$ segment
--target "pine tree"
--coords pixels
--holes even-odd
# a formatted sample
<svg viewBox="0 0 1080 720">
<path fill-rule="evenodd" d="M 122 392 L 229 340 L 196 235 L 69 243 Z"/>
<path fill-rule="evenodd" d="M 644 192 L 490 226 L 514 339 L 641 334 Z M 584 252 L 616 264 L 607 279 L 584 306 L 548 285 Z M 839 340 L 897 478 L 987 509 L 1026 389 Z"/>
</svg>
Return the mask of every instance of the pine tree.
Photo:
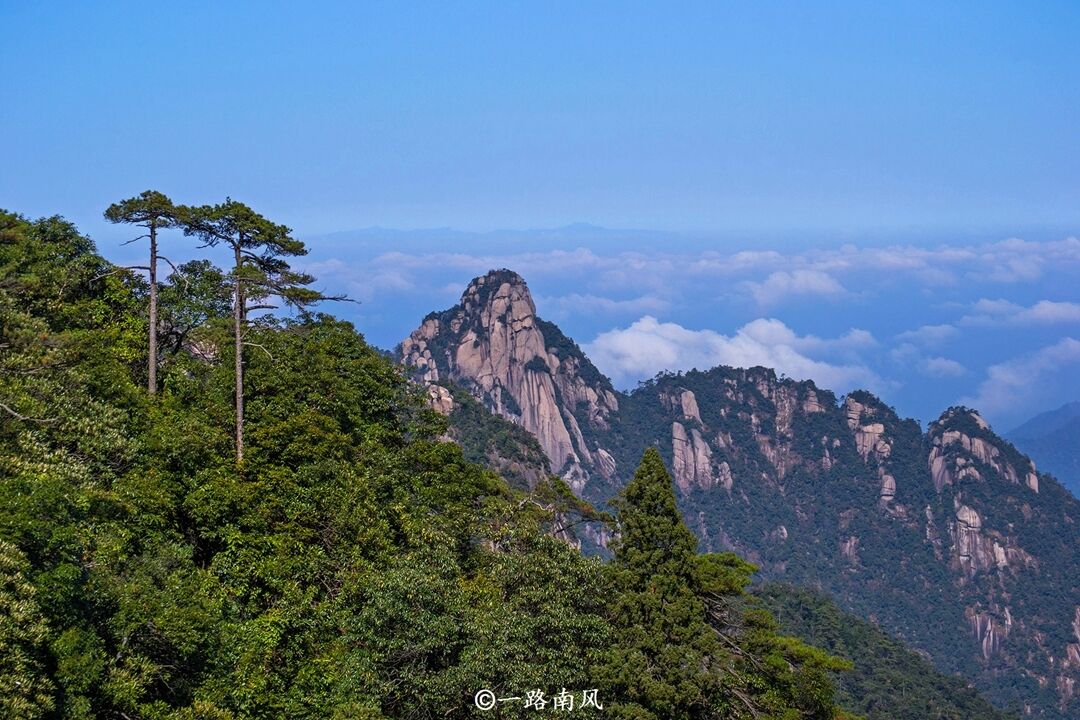
<svg viewBox="0 0 1080 720">
<path fill-rule="evenodd" d="M 106 219 L 113 223 L 135 224 L 146 229 L 148 233 L 130 241 L 145 238 L 149 240 L 149 266 L 129 266 L 133 268 L 146 269 L 149 275 L 148 379 L 147 386 L 149 394 L 157 393 L 157 369 L 158 355 L 157 344 L 158 322 L 158 279 L 157 266 L 159 258 L 169 261 L 158 253 L 158 231 L 178 224 L 178 209 L 168 197 L 158 191 L 146 190 L 138 196 L 110 205 L 104 213 Z"/>
<path fill-rule="evenodd" d="M 219 205 L 184 208 L 182 214 L 185 234 L 200 238 L 206 246 L 226 245 L 232 251 L 234 263 L 231 273 L 233 288 L 233 322 L 235 389 L 235 451 L 237 463 L 242 463 L 244 447 L 244 407 L 243 362 L 244 336 L 250 311 L 277 307 L 265 301 L 270 298 L 277 298 L 294 307 L 303 308 L 321 300 L 338 300 L 344 298 L 327 296 L 306 286 L 314 281 L 313 276 L 293 270 L 283 258 L 307 255 L 307 249 L 303 242 L 292 237 L 290 228 L 272 222 L 243 203 L 228 198 Z"/>
<path fill-rule="evenodd" d="M 834 687 L 828 674 L 850 666 L 794 639 L 780 636 L 773 618 L 749 599 L 744 590 L 756 568 L 731 553 L 697 555 L 697 541 L 680 517 L 671 480 L 657 449 L 647 449 L 633 479 L 616 499 L 618 540 L 613 544 L 612 583 L 618 592 L 611 605 L 611 624 L 616 628 L 614 645 L 597 674 L 614 700 L 610 709 L 613 718 L 632 720 L 663 720 L 790 718 L 829 720 L 840 717 L 833 702 Z"/>
</svg>

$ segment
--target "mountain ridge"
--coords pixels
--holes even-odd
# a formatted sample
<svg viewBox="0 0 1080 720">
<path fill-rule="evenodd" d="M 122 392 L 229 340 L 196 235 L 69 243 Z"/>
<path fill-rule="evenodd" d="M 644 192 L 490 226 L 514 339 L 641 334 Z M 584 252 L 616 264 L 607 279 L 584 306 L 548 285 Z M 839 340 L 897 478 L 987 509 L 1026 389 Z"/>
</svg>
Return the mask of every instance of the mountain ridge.
<svg viewBox="0 0 1080 720">
<path fill-rule="evenodd" d="M 1036 416 L 1006 434 L 1010 441 L 1037 460 L 1040 465 L 1060 479 L 1076 496 L 1080 497 L 1080 402 L 1074 402 Z"/>
<path fill-rule="evenodd" d="M 768 368 L 728 368 L 661 374 L 628 393 L 615 390 L 575 343 L 552 324 L 539 318 L 523 277 L 505 268 L 472 280 L 455 307 L 431 315 L 399 346 L 398 357 L 417 381 L 429 383 L 449 380 L 464 386 L 484 407 L 533 433 L 556 471 L 583 498 L 602 506 L 625 482 L 644 446 L 656 445 L 676 482 L 681 510 L 705 551 L 734 549 L 762 567 L 765 577 L 819 587 L 836 597 L 843 608 L 871 620 L 933 657 L 939 669 L 963 674 L 1000 705 L 1017 704 L 1031 717 L 1064 718 L 1073 710 L 1080 669 L 1080 583 L 1075 562 L 1080 504 L 969 408 L 949 408 L 924 431 L 869 392 L 855 391 L 841 398 L 812 382 L 781 378 Z"/>
</svg>

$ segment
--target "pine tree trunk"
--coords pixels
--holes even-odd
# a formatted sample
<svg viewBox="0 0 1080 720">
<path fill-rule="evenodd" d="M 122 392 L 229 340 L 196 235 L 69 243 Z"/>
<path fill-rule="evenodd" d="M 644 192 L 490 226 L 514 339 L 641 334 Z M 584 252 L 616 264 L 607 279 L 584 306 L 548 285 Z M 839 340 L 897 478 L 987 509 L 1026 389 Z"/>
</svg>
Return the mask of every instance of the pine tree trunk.
<svg viewBox="0 0 1080 720">
<path fill-rule="evenodd" d="M 150 297 L 149 302 L 148 357 L 148 392 L 152 395 L 156 394 L 157 388 L 157 360 L 158 356 L 157 343 L 158 320 L 157 243 L 157 222 L 151 221 L 149 229 L 150 248 L 149 269 Z"/>
<path fill-rule="evenodd" d="M 236 458 L 238 464 L 242 463 L 244 444 L 243 436 L 244 426 L 243 364 L 243 346 L 242 335 L 244 315 L 243 310 L 244 301 L 240 276 L 242 260 L 239 245 L 235 249 L 235 257 L 234 318 L 235 364 L 235 404 Z"/>
</svg>

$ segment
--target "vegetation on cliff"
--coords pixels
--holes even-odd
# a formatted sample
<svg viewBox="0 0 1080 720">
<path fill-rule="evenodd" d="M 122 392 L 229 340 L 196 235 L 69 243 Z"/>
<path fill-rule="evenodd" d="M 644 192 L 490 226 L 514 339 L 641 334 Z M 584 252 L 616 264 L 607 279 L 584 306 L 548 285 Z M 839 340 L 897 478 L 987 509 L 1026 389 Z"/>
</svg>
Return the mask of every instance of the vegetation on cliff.
<svg viewBox="0 0 1080 720">
<path fill-rule="evenodd" d="M 960 678 L 938 673 L 929 660 L 908 648 L 873 624 L 844 612 L 831 599 L 819 592 L 776 583 L 769 583 L 754 589 L 754 593 L 775 616 L 783 630 L 834 655 L 853 661 L 853 670 L 837 677 L 837 700 L 844 707 L 871 720 L 1005 720 L 1013 716 L 995 708 Z"/>
</svg>

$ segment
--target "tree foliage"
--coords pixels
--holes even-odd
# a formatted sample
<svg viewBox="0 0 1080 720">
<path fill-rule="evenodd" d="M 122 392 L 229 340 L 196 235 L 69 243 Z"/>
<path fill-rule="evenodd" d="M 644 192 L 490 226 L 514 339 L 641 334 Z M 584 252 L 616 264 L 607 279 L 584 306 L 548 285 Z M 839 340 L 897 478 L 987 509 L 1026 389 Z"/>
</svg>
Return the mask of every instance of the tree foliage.
<svg viewBox="0 0 1080 720">
<path fill-rule="evenodd" d="M 745 589 L 755 568 L 732 554 L 696 555 L 697 541 L 680 518 L 670 477 L 656 448 L 647 449 L 633 479 L 616 499 L 618 536 L 611 571 L 617 595 L 609 610 L 616 635 L 614 644 L 598 674 L 621 701 L 612 707 L 612 718 L 691 720 L 695 718 L 802 718 L 824 720 L 838 717 L 829 672 L 847 669 L 847 664 L 791 638 L 780 636 L 769 613 L 748 603 Z"/>
</svg>

